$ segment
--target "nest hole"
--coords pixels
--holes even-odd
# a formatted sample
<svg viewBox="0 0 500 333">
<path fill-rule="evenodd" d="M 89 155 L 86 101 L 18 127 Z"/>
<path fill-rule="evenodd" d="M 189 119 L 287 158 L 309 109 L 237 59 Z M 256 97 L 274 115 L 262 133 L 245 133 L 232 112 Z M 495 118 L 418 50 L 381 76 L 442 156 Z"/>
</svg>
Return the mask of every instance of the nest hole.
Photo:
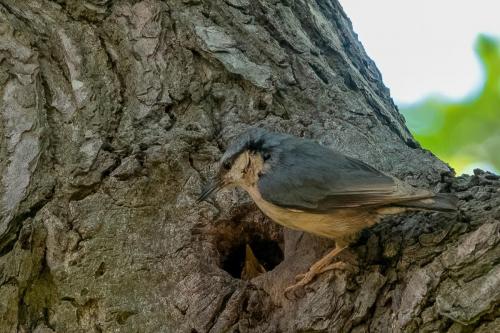
<svg viewBox="0 0 500 333">
<path fill-rule="evenodd" d="M 230 213 L 230 217 L 220 221 L 211 230 L 212 234 L 211 241 L 217 251 L 218 257 L 218 268 L 223 270 L 230 274 L 233 278 L 249 280 L 265 272 L 269 272 L 284 260 L 284 246 L 283 231 L 282 227 L 268 219 L 252 205 L 242 205 Z M 247 261 L 247 245 L 251 250 Z"/>
<path fill-rule="evenodd" d="M 269 239 L 265 239 L 261 237 L 255 237 L 249 241 L 235 244 L 228 249 L 222 259 L 222 269 L 229 273 L 232 277 L 240 279 L 245 264 L 246 256 L 246 245 L 248 244 L 259 264 L 263 266 L 266 271 L 270 271 L 283 261 L 284 257 L 283 251 L 278 241 Z"/>
</svg>

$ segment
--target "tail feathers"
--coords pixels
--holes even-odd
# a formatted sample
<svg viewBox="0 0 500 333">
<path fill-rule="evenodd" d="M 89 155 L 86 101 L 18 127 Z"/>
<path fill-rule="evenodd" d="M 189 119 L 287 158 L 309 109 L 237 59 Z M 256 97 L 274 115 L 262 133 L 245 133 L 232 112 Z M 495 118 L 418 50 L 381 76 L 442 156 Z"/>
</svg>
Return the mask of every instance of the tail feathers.
<svg viewBox="0 0 500 333">
<path fill-rule="evenodd" d="M 398 203 L 394 206 L 430 210 L 434 211 L 451 212 L 456 211 L 457 209 L 458 198 L 454 194 L 437 193 L 434 197 Z"/>
</svg>

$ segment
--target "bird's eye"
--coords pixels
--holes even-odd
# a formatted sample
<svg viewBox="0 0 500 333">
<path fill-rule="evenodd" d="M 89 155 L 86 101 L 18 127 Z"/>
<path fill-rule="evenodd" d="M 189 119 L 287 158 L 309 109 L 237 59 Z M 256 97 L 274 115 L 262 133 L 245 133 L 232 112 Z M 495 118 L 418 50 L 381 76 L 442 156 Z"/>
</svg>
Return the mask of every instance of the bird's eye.
<svg viewBox="0 0 500 333">
<path fill-rule="evenodd" d="M 230 170 L 231 169 L 231 165 L 230 161 L 225 161 L 223 164 L 223 168 L 226 170 Z"/>
<path fill-rule="evenodd" d="M 264 152 L 262 156 L 263 160 L 266 161 L 271 157 L 270 153 L 268 152 Z"/>
</svg>

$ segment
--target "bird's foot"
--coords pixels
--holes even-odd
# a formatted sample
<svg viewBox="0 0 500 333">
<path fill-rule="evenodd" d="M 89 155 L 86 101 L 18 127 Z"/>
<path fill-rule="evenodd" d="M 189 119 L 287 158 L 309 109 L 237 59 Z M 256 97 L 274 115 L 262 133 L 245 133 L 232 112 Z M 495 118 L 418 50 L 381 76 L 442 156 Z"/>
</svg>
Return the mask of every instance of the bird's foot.
<svg viewBox="0 0 500 333">
<path fill-rule="evenodd" d="M 284 292 L 286 297 L 289 298 L 288 296 L 293 292 L 305 286 L 315 279 L 319 275 L 325 272 L 332 270 L 352 270 L 352 265 L 346 263 L 341 261 L 337 262 L 324 265 L 312 265 L 308 272 L 300 274 L 298 274 L 295 278 L 298 282 L 286 288 Z"/>
<path fill-rule="evenodd" d="M 322 268 L 317 272 L 311 272 L 311 270 L 305 273 L 303 273 L 296 275 L 295 279 L 297 282 L 306 279 L 308 279 L 308 282 L 312 281 L 312 279 L 316 276 L 322 273 L 332 270 L 348 270 L 350 267 L 351 269 L 350 265 L 344 262 L 337 262 L 330 264 Z M 312 276 L 309 280 L 309 278 L 312 274 Z"/>
</svg>

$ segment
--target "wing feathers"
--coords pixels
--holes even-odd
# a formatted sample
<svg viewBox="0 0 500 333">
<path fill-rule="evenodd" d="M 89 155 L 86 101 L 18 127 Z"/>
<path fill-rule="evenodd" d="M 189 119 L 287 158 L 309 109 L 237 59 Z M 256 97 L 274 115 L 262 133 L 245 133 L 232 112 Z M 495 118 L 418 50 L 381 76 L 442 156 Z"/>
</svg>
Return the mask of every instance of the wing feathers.
<svg viewBox="0 0 500 333">
<path fill-rule="evenodd" d="M 258 186 L 263 198 L 272 203 L 283 207 L 314 212 L 323 212 L 339 208 L 356 207 L 375 205 L 384 205 L 414 199 L 426 198 L 432 196 L 431 192 L 416 189 L 392 177 L 386 175 L 372 167 L 362 162 L 326 148 L 312 141 L 291 138 L 282 144 L 288 149 L 274 152 L 269 171 L 261 176 Z"/>
</svg>

